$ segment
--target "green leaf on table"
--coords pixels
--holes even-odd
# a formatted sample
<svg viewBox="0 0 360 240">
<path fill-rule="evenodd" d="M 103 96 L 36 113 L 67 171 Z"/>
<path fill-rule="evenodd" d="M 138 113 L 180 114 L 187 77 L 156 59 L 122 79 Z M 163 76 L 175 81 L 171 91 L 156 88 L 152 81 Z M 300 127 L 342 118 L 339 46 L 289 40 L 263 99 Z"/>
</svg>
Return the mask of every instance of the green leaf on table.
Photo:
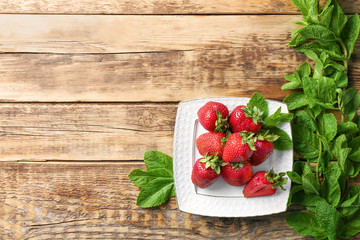
<svg viewBox="0 0 360 240">
<path fill-rule="evenodd" d="M 345 116 L 348 121 L 352 121 L 355 116 L 358 109 L 360 105 L 360 95 L 355 88 L 349 88 L 344 92 L 342 100 L 343 102 L 344 112 Z"/>
<path fill-rule="evenodd" d="M 305 22 L 310 23 L 314 23 L 318 22 L 317 14 L 318 16 L 317 5 L 316 0 L 291 0 L 296 7 L 298 7 L 302 14 L 305 21 Z"/>
<path fill-rule="evenodd" d="M 319 195 L 320 193 L 320 183 L 316 179 L 315 174 L 311 173 L 307 173 L 302 176 L 302 180 L 303 186 L 305 193 L 310 194 L 314 194 Z"/>
<path fill-rule="evenodd" d="M 328 108 L 335 103 L 336 95 L 336 85 L 334 79 L 333 79 L 326 77 L 322 77 L 318 79 L 311 78 L 307 77 L 306 76 L 303 80 L 303 84 L 304 92 L 309 102 L 309 103 L 313 104 L 331 104 L 327 107 L 329 105 L 324 105 Z"/>
<path fill-rule="evenodd" d="M 297 51 L 301 52 L 306 53 L 308 54 L 310 59 L 314 60 L 316 59 L 315 55 L 319 57 L 322 53 L 326 53 L 328 58 L 334 60 L 339 61 L 343 61 L 345 58 L 341 50 L 340 46 L 336 43 L 334 43 L 330 45 L 322 45 L 318 42 L 311 42 L 311 43 L 298 46 Z M 310 56 L 309 53 L 309 49 L 312 53 Z M 320 60 L 319 58 L 318 61 Z"/>
<path fill-rule="evenodd" d="M 293 114 L 291 113 L 281 113 L 281 107 L 279 107 L 275 113 L 267 117 L 264 122 L 263 121 L 264 126 L 269 127 L 274 127 L 280 123 L 283 122 L 289 122 L 292 120 L 293 116 Z"/>
<path fill-rule="evenodd" d="M 319 141 L 312 129 L 302 122 L 298 122 L 294 124 L 293 123 L 292 127 L 294 146 L 296 151 L 303 157 L 307 159 L 311 159 L 316 158 L 319 154 Z"/>
<path fill-rule="evenodd" d="M 160 205 L 172 197 L 175 196 L 175 192 L 174 183 L 172 178 L 157 178 L 147 183 L 147 184 L 140 192 L 137 199 L 137 205 L 143 208 L 148 208 L 158 206 Z"/>
<path fill-rule="evenodd" d="M 330 141 L 334 138 L 337 132 L 337 121 L 335 115 L 331 113 L 327 113 L 322 115 L 318 122 L 319 130 L 320 134 L 326 137 L 327 140 Z"/>
<path fill-rule="evenodd" d="M 341 188 L 339 183 L 339 179 L 341 176 L 341 170 L 338 164 L 336 163 L 332 163 L 327 167 L 325 172 L 323 174 L 324 178 L 323 183 L 321 186 L 322 196 L 324 196 L 329 204 L 334 207 L 336 207 L 340 201 L 341 197 Z"/>
<path fill-rule="evenodd" d="M 172 157 L 158 151 L 146 151 L 144 154 L 144 160 L 147 170 L 136 169 L 131 172 L 128 176 L 132 183 L 141 188 L 140 192 L 137 199 L 137 205 L 143 208 L 155 207 L 163 203 L 175 194 L 174 182 L 173 177 L 173 168 Z"/>
<path fill-rule="evenodd" d="M 355 138 L 354 138 L 350 141 L 349 146 L 352 150 L 350 153 L 349 158 L 353 160 L 353 161 L 360 162 L 360 136 L 359 136 Z"/>
<path fill-rule="evenodd" d="M 343 41 L 346 47 L 348 54 L 347 58 L 348 60 L 353 52 L 354 47 L 359 34 L 360 28 L 360 20 L 358 14 L 356 14 L 348 18 L 348 19 L 346 24 L 341 33 L 341 38 Z"/>
<path fill-rule="evenodd" d="M 290 206 L 291 202 L 292 204 L 292 199 L 294 195 L 300 191 L 304 190 L 303 189 L 302 185 L 293 185 L 290 190 L 289 197 L 287 202 L 287 206 Z"/>
<path fill-rule="evenodd" d="M 144 154 L 144 160 L 147 170 L 158 169 L 163 169 L 167 171 L 172 174 L 173 170 L 173 162 L 172 157 L 169 156 L 159 151 L 146 151 Z"/>
<path fill-rule="evenodd" d="M 336 71 L 332 77 L 334 80 L 337 87 L 338 88 L 342 88 L 347 87 L 348 83 L 348 79 L 347 75 L 343 72 L 339 71 Z"/>
<path fill-rule="evenodd" d="M 344 228 L 342 232 L 341 237 L 343 239 L 348 239 L 354 236 L 360 232 L 360 210 L 359 213 L 354 215 L 352 219 L 348 221 L 344 224 Z"/>
<path fill-rule="evenodd" d="M 356 124 L 352 122 L 345 122 L 341 121 L 337 128 L 337 133 L 338 135 L 345 134 L 353 134 L 359 131 L 357 124 Z"/>
<path fill-rule="evenodd" d="M 289 46 L 294 47 L 295 47 L 307 40 L 317 40 L 329 42 L 335 42 L 338 38 L 333 31 L 323 26 L 319 25 L 311 25 L 304 27 L 289 44 Z"/>
<path fill-rule="evenodd" d="M 359 212 L 360 202 L 360 186 L 352 185 L 349 186 L 348 192 L 343 202 L 340 204 L 338 209 L 341 214 L 344 218 L 349 218 L 350 220 L 353 216 L 354 215 Z"/>
<path fill-rule="evenodd" d="M 268 115 L 268 105 L 266 101 L 264 96 L 261 94 L 257 92 L 255 93 L 254 93 L 250 100 L 248 104 L 247 103 L 248 108 L 252 109 L 255 107 L 257 107 L 264 114 L 262 115 L 265 119 Z"/>
<path fill-rule="evenodd" d="M 340 34 L 345 26 L 345 25 L 347 21 L 347 17 L 342 10 L 338 4 L 336 0 L 331 0 L 331 2 L 330 6 L 334 6 L 333 8 L 331 22 L 329 26 L 332 31 L 337 35 L 335 36 L 340 36 Z"/>
<path fill-rule="evenodd" d="M 273 127 L 271 128 L 265 128 L 268 130 L 270 134 L 278 135 L 280 137 L 275 141 L 273 142 L 274 148 L 281 151 L 290 149 L 293 145 L 292 146 L 292 141 L 289 135 L 284 131 L 277 127 Z"/>
<path fill-rule="evenodd" d="M 288 95 L 288 96 L 284 98 L 283 102 L 287 104 L 289 110 L 293 110 L 297 108 L 305 106 L 309 104 L 309 102 L 307 98 L 304 93 L 298 92 L 293 92 Z"/>
<path fill-rule="evenodd" d="M 322 202 L 317 205 L 316 210 L 316 218 L 320 225 L 325 231 L 326 235 L 327 236 L 329 240 L 336 240 L 337 236 L 337 232 L 341 232 L 343 227 L 343 224 L 341 218 L 341 214 L 333 207 L 327 203 L 323 202 Z"/>
<path fill-rule="evenodd" d="M 293 182 L 298 184 L 302 184 L 302 177 L 296 172 L 292 171 L 288 171 L 287 174 L 287 175 L 291 180 Z"/>
<path fill-rule="evenodd" d="M 326 235 L 324 230 L 320 225 L 315 215 L 307 212 L 296 212 L 298 213 L 289 214 L 291 215 L 287 216 L 286 221 L 288 225 L 295 229 L 295 231 L 302 235 L 309 235 L 313 236 L 318 239 L 323 239 Z"/>
<path fill-rule="evenodd" d="M 136 169 L 131 172 L 128 176 L 132 183 L 139 187 L 144 187 L 149 182 L 159 177 L 165 177 L 172 178 L 173 176 L 169 172 L 159 168 L 160 169 L 154 169 L 146 171 L 140 169 Z"/>
</svg>

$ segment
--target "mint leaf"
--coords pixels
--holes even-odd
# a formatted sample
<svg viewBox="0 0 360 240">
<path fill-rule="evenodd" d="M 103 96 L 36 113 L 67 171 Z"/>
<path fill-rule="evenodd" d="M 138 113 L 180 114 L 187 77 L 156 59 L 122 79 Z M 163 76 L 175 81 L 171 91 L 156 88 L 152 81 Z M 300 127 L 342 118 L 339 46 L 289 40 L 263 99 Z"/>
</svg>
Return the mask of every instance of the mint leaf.
<svg viewBox="0 0 360 240">
<path fill-rule="evenodd" d="M 303 189 L 302 185 L 293 185 L 290 190 L 289 197 L 287 202 L 287 206 L 290 206 L 291 203 L 294 195 L 300 191 L 304 190 Z"/>
<path fill-rule="evenodd" d="M 306 23 L 314 23 L 318 22 L 317 17 L 317 5 L 316 0 L 291 0 L 295 6 L 297 6 L 301 12 Z"/>
<path fill-rule="evenodd" d="M 333 6 L 332 16 L 330 25 L 330 29 L 337 35 L 335 36 L 340 36 L 340 34 L 345 26 L 346 22 L 347 22 L 347 18 L 338 4 L 336 0 L 331 0 L 331 6 Z"/>
<path fill-rule="evenodd" d="M 346 24 L 344 28 L 341 33 L 341 38 L 343 41 L 346 47 L 348 54 L 347 53 L 347 58 L 348 60 L 353 52 L 354 47 L 359 34 L 360 26 L 360 20 L 358 14 L 355 14 L 348 19 Z"/>
<path fill-rule="evenodd" d="M 297 173 L 292 171 L 288 171 L 287 174 L 287 175 L 291 180 L 293 182 L 298 184 L 302 184 L 302 180 L 301 176 Z"/>
<path fill-rule="evenodd" d="M 268 115 L 268 105 L 266 101 L 264 96 L 257 92 L 255 93 L 254 93 L 249 102 L 247 105 L 248 108 L 252 109 L 255 107 L 257 107 L 264 114 L 262 115 L 265 119 Z"/>
<path fill-rule="evenodd" d="M 360 95 L 355 88 L 350 88 L 345 91 L 342 99 L 343 103 L 344 111 L 345 116 L 348 121 L 352 121 L 355 116 L 357 111 L 360 106 Z"/>
<path fill-rule="evenodd" d="M 346 239 L 348 239 L 354 236 L 360 232 L 360 210 L 357 215 L 356 213 L 351 220 L 347 221 L 345 225 L 344 223 L 344 228 L 341 235 L 341 238 Z"/>
<path fill-rule="evenodd" d="M 311 78 L 307 77 L 306 76 L 303 80 L 303 84 L 304 92 L 308 100 L 311 104 L 318 104 L 322 103 L 327 104 L 327 103 L 331 105 L 321 105 L 328 108 L 330 108 L 335 103 L 336 95 L 336 85 L 334 79 L 333 79 L 326 77 L 322 77 L 318 79 Z"/>
<path fill-rule="evenodd" d="M 353 134 L 358 132 L 359 130 L 356 123 L 350 122 L 344 122 L 342 120 L 338 126 L 337 133 L 338 135 L 345 134 Z"/>
<path fill-rule="evenodd" d="M 347 87 L 348 83 L 348 79 L 347 75 L 344 72 L 338 71 L 337 72 L 336 71 L 332 77 L 334 80 L 337 87 L 338 88 L 342 88 Z"/>
<path fill-rule="evenodd" d="M 315 215 L 305 212 L 297 212 L 299 213 L 294 213 L 289 215 L 286 219 L 287 224 L 293 228 L 295 229 L 295 231 L 302 235 L 309 235 L 313 236 L 318 239 L 324 239 L 326 235 L 324 230 L 320 225 L 318 221 L 315 216 Z"/>
<path fill-rule="evenodd" d="M 269 127 L 274 127 L 280 123 L 283 122 L 289 122 L 292 120 L 293 116 L 293 114 L 291 113 L 281 113 L 281 107 L 279 107 L 275 113 L 266 118 L 264 122 L 263 121 L 264 126 Z"/>
<path fill-rule="evenodd" d="M 321 135 L 325 136 L 328 141 L 331 141 L 335 136 L 337 132 L 337 122 L 336 118 L 333 113 L 329 113 L 327 114 L 323 114 L 321 118 L 319 120 L 319 131 Z"/>
<path fill-rule="evenodd" d="M 338 38 L 334 32 L 323 26 L 319 25 L 310 25 L 305 27 L 297 34 L 297 36 L 288 44 L 290 45 L 288 46 L 295 47 L 307 40 L 317 40 L 329 42 L 335 42 Z"/>
<path fill-rule="evenodd" d="M 338 204 L 341 198 L 341 190 L 340 185 L 338 181 L 341 176 L 341 170 L 338 164 L 336 163 L 332 163 L 334 164 L 330 164 L 324 173 L 324 179 L 323 183 L 321 187 L 323 197 L 324 196 L 325 196 L 327 201 L 331 206 L 336 207 Z"/>
<path fill-rule="evenodd" d="M 293 123 L 292 127 L 294 146 L 296 151 L 303 157 L 307 159 L 311 159 L 316 158 L 319 154 L 319 141 L 311 128 L 306 125 L 305 126 L 303 122 L 298 122 L 294 124 Z"/>
<path fill-rule="evenodd" d="M 144 208 L 148 208 L 158 206 L 160 205 L 172 197 L 175 196 L 175 192 L 174 183 L 172 178 L 161 178 L 161 177 L 153 180 L 147 183 L 140 192 L 138 196 L 136 204 L 141 207 Z"/>
<path fill-rule="evenodd" d="M 136 169 L 131 172 L 128 176 L 132 183 L 139 187 L 144 187 L 149 182 L 153 180 L 158 177 L 166 177 L 170 178 L 174 177 L 169 172 L 159 168 L 160 169 L 154 169 L 146 171 L 140 169 Z"/>
<path fill-rule="evenodd" d="M 305 106 L 309 104 L 309 102 L 307 98 L 304 93 L 297 92 L 293 92 L 288 95 L 288 96 L 284 98 L 283 102 L 287 104 L 289 110 L 293 110 L 297 108 Z"/>
<path fill-rule="evenodd" d="M 355 138 L 350 141 L 349 146 L 352 150 L 349 157 L 354 161 L 360 162 L 360 136 L 359 136 Z"/>
<path fill-rule="evenodd" d="M 158 169 L 164 169 L 164 170 L 169 172 L 172 176 L 173 170 L 173 164 L 172 157 L 169 156 L 159 151 L 146 151 L 144 154 L 144 160 L 147 170 Z"/>
<path fill-rule="evenodd" d="M 277 140 L 273 142 L 274 148 L 281 151 L 290 149 L 291 147 L 292 149 L 292 141 L 288 134 L 284 131 L 277 127 L 273 127 L 271 128 L 267 128 L 265 129 L 269 130 L 269 134 L 278 135 L 279 137 Z"/>
<path fill-rule="evenodd" d="M 316 208 L 316 218 L 318 221 L 321 227 L 324 229 L 327 236 L 329 240 L 336 240 L 337 234 L 337 232 L 341 232 L 343 227 L 343 224 L 341 218 L 341 214 L 334 208 L 330 205 L 326 203 L 323 202 L 318 204 Z"/>
</svg>

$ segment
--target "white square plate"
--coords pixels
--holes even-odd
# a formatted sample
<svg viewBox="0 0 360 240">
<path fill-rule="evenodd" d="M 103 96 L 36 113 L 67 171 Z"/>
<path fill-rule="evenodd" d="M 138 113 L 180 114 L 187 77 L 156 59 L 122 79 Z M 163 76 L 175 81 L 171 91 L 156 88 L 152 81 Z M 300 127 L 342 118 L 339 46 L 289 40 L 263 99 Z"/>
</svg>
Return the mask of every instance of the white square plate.
<svg viewBox="0 0 360 240">
<path fill-rule="evenodd" d="M 198 136 L 208 131 L 199 124 L 197 113 L 200 107 L 211 101 L 216 101 L 224 104 L 228 107 L 230 114 L 233 109 L 239 105 L 246 105 L 251 98 L 222 97 L 224 98 L 210 98 L 198 99 L 180 102 L 177 112 L 174 135 L 173 158 L 173 164 L 176 198 L 179 210 L 189 213 L 208 216 L 225 217 L 246 217 L 272 214 L 286 211 L 286 204 L 289 196 L 290 188 L 290 178 L 285 187 L 285 191 L 278 189 L 275 195 L 263 197 L 251 198 L 244 198 L 242 191 L 244 187 L 237 187 L 228 185 L 221 177 L 209 188 L 203 189 L 197 187 L 191 182 L 192 167 L 196 160 L 201 157 L 196 147 L 195 142 Z M 283 151 L 274 150 L 273 154 L 261 165 L 254 167 L 254 175 L 257 171 L 266 170 L 273 168 L 276 173 L 290 171 L 292 170 L 293 156 L 293 149 Z M 286 104 L 277 101 L 267 100 L 269 109 L 269 115 L 273 113 L 280 107 L 282 113 L 289 113 Z M 290 123 L 284 123 L 278 126 L 292 137 Z"/>
</svg>

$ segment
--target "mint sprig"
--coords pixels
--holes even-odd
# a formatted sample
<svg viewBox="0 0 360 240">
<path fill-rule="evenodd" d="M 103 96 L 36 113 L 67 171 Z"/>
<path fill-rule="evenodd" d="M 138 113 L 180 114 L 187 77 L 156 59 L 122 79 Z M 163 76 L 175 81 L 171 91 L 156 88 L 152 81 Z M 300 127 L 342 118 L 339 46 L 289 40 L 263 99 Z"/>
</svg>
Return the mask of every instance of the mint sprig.
<svg viewBox="0 0 360 240">
<path fill-rule="evenodd" d="M 141 191 L 139 193 L 136 204 L 143 208 L 148 208 L 158 206 L 162 204 L 170 198 L 175 196 L 175 192 L 173 176 L 173 172 L 172 157 L 158 151 L 146 151 L 144 154 L 144 160 L 147 171 L 142 170 L 138 169 L 133 170 L 128 176 L 132 183 L 139 187 L 141 187 Z"/>
<path fill-rule="evenodd" d="M 318 0 L 291 0 L 299 8 L 303 16 L 303 21 L 294 23 L 304 27 L 293 31 L 289 47 L 296 47 L 297 51 L 304 53 L 314 64 L 312 69 L 308 62 L 302 63 L 298 69 L 294 68 L 293 73 L 283 77 L 289 82 L 282 86 L 282 90 L 298 90 L 289 94 L 284 100 L 290 110 L 296 110 L 292 128 L 294 139 L 294 148 L 302 157 L 301 161 L 295 161 L 293 171 L 287 173 L 293 184 L 291 190 L 288 204 L 293 203 L 303 205 L 307 211 L 292 214 L 287 217 L 287 223 L 301 235 L 310 235 L 318 239 L 328 239 L 349 238 L 360 232 L 360 186 L 349 185 L 349 179 L 358 176 L 360 169 L 360 117 L 356 114 L 360 104 L 360 95 L 355 88 L 348 88 L 348 64 L 360 31 L 360 20 L 357 14 L 347 17 L 335 0 L 328 0 L 324 6 L 320 6 Z M 342 119 L 338 122 L 334 114 L 336 110 Z M 310 162 L 315 163 L 316 167 L 311 167 Z"/>
</svg>

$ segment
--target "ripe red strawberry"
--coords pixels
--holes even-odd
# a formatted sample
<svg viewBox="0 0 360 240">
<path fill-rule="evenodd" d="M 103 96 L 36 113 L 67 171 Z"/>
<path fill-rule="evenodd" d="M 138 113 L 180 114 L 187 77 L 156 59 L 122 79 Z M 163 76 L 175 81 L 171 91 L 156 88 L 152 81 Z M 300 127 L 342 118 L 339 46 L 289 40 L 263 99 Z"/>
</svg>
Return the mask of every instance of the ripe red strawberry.
<svg viewBox="0 0 360 240">
<path fill-rule="evenodd" d="M 221 158 L 222 156 L 223 150 L 221 138 L 225 138 L 225 133 L 219 133 L 209 132 L 201 135 L 200 135 L 196 141 L 196 145 L 199 152 L 203 157 L 207 154 L 209 155 L 213 155 L 217 154 L 217 156 Z"/>
<path fill-rule="evenodd" d="M 229 184 L 233 186 L 240 186 L 244 185 L 251 180 L 251 179 L 253 175 L 253 169 L 251 164 L 247 161 L 244 162 L 228 163 L 224 166 L 221 166 L 221 175 L 224 180 Z"/>
<path fill-rule="evenodd" d="M 229 110 L 228 109 L 224 104 L 216 102 L 210 101 L 211 102 L 207 102 L 204 106 L 199 109 L 197 114 L 199 119 L 200 124 L 207 130 L 213 132 L 225 132 L 228 128 L 227 118 L 229 114 Z"/>
<path fill-rule="evenodd" d="M 284 190 L 283 185 L 287 183 L 287 178 L 283 178 L 284 175 L 285 177 L 285 173 L 283 173 L 275 174 L 273 170 L 272 169 L 267 172 L 263 171 L 261 171 L 257 172 L 250 181 L 245 187 L 243 191 L 244 197 L 248 198 L 252 197 L 267 196 L 275 194 L 277 190 L 277 187 L 279 187 L 283 190 Z"/>
<path fill-rule="evenodd" d="M 220 176 L 220 167 L 221 163 L 218 157 L 216 155 L 214 156 L 206 156 L 203 158 L 198 159 L 193 166 L 191 179 L 194 185 L 195 185 L 201 188 L 206 188 L 212 185 Z"/>
<path fill-rule="evenodd" d="M 270 135 L 266 133 L 264 134 L 258 134 L 257 139 L 254 144 L 256 151 L 254 151 L 254 152 L 250 158 L 250 163 L 255 166 L 259 165 L 269 158 L 269 157 L 272 153 L 274 149 L 274 146 L 272 142 L 277 140 L 280 137 L 277 135 Z"/>
<path fill-rule="evenodd" d="M 222 158 L 224 162 L 240 162 L 248 160 L 251 156 L 252 154 L 255 149 L 253 145 L 255 139 L 253 137 L 254 133 L 238 132 L 240 133 L 234 133 L 230 135 L 226 142 L 223 152 Z"/>
<path fill-rule="evenodd" d="M 262 125 L 260 121 L 263 113 L 256 106 L 252 109 L 241 105 L 235 108 L 232 112 L 229 119 L 229 123 L 231 131 L 235 133 L 236 132 L 246 131 L 256 133 L 260 130 Z"/>
</svg>

